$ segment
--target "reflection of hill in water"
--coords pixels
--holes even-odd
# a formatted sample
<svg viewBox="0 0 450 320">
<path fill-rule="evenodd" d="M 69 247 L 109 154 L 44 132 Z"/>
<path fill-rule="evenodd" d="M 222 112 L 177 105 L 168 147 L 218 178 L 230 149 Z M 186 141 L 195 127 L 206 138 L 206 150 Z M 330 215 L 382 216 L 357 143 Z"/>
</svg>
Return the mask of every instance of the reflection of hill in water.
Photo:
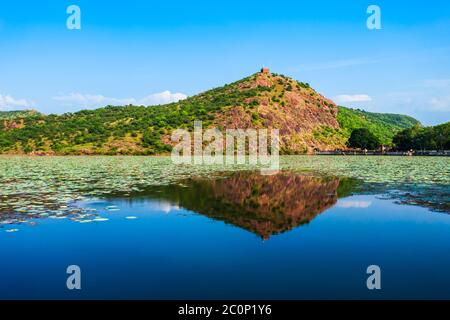
<svg viewBox="0 0 450 320">
<path fill-rule="evenodd" d="M 253 232 L 266 239 L 272 235 L 286 231 L 309 222 L 321 213 L 335 204 L 337 200 L 339 187 L 344 190 L 342 181 L 336 178 L 322 178 L 307 176 L 302 176 L 290 173 L 282 173 L 271 176 L 264 176 L 257 173 L 236 173 L 230 176 L 212 180 L 203 178 L 184 180 L 181 185 L 157 187 L 145 195 L 170 201 L 175 203 L 179 206 L 212 218 L 226 222 Z"/>
<path fill-rule="evenodd" d="M 337 200 L 337 189 L 340 181 L 336 179 L 325 181 L 317 178 L 287 174 L 281 174 L 273 176 L 249 175 L 238 174 L 230 178 L 213 181 L 194 181 L 202 190 L 203 201 L 195 201 L 190 203 L 182 201 L 181 205 L 190 207 L 196 211 L 213 218 L 221 220 L 254 232 L 264 238 L 269 238 L 272 234 L 280 233 L 309 222 L 316 216 L 335 204 Z"/>
<path fill-rule="evenodd" d="M 404 185 L 394 188 L 381 183 L 365 183 L 352 179 L 315 177 L 286 171 L 273 176 L 263 176 L 258 172 L 237 172 L 224 174 L 211 178 L 193 178 L 181 181 L 176 185 L 154 186 L 139 186 L 137 181 L 133 191 L 110 193 L 106 198 L 115 201 L 127 201 L 131 202 L 152 199 L 159 199 L 199 213 L 208 217 L 226 222 L 253 232 L 264 238 L 289 230 L 311 221 L 318 215 L 335 204 L 338 198 L 354 194 L 378 194 L 402 204 L 416 205 L 443 212 L 450 212 L 448 197 L 450 185 Z M 77 205 L 76 200 L 83 200 L 85 196 L 89 197 L 89 193 L 60 195 L 53 193 L 36 193 L 30 192 L 11 195 L 0 195 L 0 229 L 11 224 L 32 223 L 41 218 L 63 219 L 67 218 L 74 221 L 96 218 L 106 207 L 97 212 L 95 209 Z"/>
<path fill-rule="evenodd" d="M 220 175 L 215 178 L 193 178 L 181 181 L 175 185 L 145 187 L 144 191 L 110 194 L 107 198 L 111 200 L 117 200 L 133 202 L 145 199 L 154 199 L 163 200 L 214 219 L 220 220 L 255 233 L 266 239 L 275 234 L 290 230 L 300 225 L 308 223 L 321 213 L 335 204 L 338 197 L 351 192 L 354 188 L 354 180 L 344 180 L 336 178 L 324 178 L 300 175 L 289 172 L 285 172 L 270 176 L 264 176 L 257 172 L 237 172 L 226 175 Z M 10 224 L 33 223 L 30 221 L 41 218 L 68 219 L 75 221 L 95 218 L 100 212 L 93 211 L 89 208 L 72 204 L 64 205 L 58 203 L 59 198 L 52 195 L 44 197 L 22 194 L 12 197 L 8 197 L 9 203 L 0 206 L 0 227 Z"/>
</svg>

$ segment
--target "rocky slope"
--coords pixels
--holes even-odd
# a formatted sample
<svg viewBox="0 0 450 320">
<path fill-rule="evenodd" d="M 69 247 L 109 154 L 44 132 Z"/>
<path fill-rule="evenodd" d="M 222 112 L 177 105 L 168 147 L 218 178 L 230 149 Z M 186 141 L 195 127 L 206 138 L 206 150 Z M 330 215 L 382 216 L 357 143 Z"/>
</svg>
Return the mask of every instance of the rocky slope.
<svg viewBox="0 0 450 320">
<path fill-rule="evenodd" d="M 314 136 L 314 131 L 324 127 L 339 129 L 337 118 L 338 108 L 334 102 L 319 94 L 307 84 L 299 82 L 287 77 L 267 72 L 260 72 L 237 84 L 238 90 L 245 91 L 257 89 L 258 95 L 246 98 L 241 105 L 228 107 L 218 113 L 213 124 L 223 128 L 258 128 L 279 129 L 281 140 L 281 148 L 284 153 L 304 153 L 315 148 L 321 149 L 343 147 L 344 140 L 326 144 Z"/>
</svg>

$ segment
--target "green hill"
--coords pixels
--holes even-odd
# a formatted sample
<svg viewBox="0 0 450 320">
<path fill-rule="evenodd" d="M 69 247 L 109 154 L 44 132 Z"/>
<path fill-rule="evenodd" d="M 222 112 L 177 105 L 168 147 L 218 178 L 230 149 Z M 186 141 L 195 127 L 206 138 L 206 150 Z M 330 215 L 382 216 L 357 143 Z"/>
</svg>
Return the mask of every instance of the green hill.
<svg viewBox="0 0 450 320">
<path fill-rule="evenodd" d="M 373 113 L 356 109 L 351 109 L 344 107 L 339 107 L 337 119 L 341 127 L 345 132 L 345 136 L 349 137 L 352 130 L 360 128 L 368 128 L 383 144 L 388 145 L 392 144 L 392 139 L 396 133 L 403 129 L 412 127 L 421 123 L 412 117 L 398 114 L 393 114 Z"/>
<path fill-rule="evenodd" d="M 340 145 L 345 148 L 347 142 L 350 137 L 353 130 L 363 128 L 367 129 L 384 145 L 391 146 L 393 137 L 400 131 L 420 124 L 420 122 L 410 116 L 395 114 L 373 113 L 357 109 L 353 109 L 341 106 L 337 106 L 338 110 L 336 118 L 339 124 L 339 128 L 334 128 L 327 126 L 321 126 L 312 132 L 316 139 L 321 141 L 326 145 Z"/>
<path fill-rule="evenodd" d="M 94 110 L 87 110 L 59 115 L 45 115 L 37 113 L 16 114 L 12 117 L 4 117 L 0 124 L 0 153 L 80 154 L 161 154 L 171 152 L 170 135 L 174 128 L 192 128 L 194 120 L 202 120 L 204 128 L 213 126 L 221 129 L 244 128 L 275 128 L 280 130 L 282 154 L 289 154 L 310 152 L 314 149 L 344 148 L 352 129 L 360 127 L 367 127 L 380 137 L 384 143 L 389 144 L 394 134 L 402 129 L 412 126 L 419 122 L 407 116 L 371 113 L 339 107 L 332 101 L 319 94 L 308 84 L 264 70 L 234 83 L 210 90 L 175 103 L 150 107 L 140 106 L 109 106 Z"/>
</svg>

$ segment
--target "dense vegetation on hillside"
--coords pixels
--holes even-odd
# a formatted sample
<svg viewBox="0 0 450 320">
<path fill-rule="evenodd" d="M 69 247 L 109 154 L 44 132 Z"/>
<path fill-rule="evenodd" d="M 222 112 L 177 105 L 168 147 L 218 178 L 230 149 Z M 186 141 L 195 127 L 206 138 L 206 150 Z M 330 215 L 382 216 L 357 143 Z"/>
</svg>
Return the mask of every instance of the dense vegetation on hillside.
<svg viewBox="0 0 450 320">
<path fill-rule="evenodd" d="M 250 125 L 256 127 L 264 127 L 269 123 L 272 127 L 285 126 L 279 130 L 284 132 L 288 139 L 293 135 L 290 144 L 319 141 L 322 145 L 337 146 L 344 146 L 354 129 L 367 127 L 382 143 L 390 144 L 394 133 L 417 124 L 416 120 L 407 116 L 372 113 L 335 106 L 332 102 L 316 93 L 309 85 L 284 76 L 273 74 L 258 75 L 248 77 L 234 83 L 208 91 L 175 103 L 150 107 L 140 106 L 109 106 L 94 110 L 87 110 L 59 115 L 45 115 L 35 112 L 16 112 L 0 113 L 0 153 L 84 154 L 161 154 L 170 152 L 172 147 L 167 139 L 173 129 L 178 128 L 192 129 L 194 120 L 203 120 L 203 127 L 223 124 L 223 118 L 233 121 L 238 121 L 245 117 L 250 118 Z M 227 119 L 231 116 L 225 112 L 231 108 L 240 108 L 233 118 Z M 305 128 L 318 128 L 310 137 Z M 329 121 L 322 127 L 320 121 Z M 299 132 L 305 132 L 304 136 L 298 135 Z"/>
<path fill-rule="evenodd" d="M 343 107 L 339 107 L 337 119 L 341 127 L 344 131 L 345 136 L 349 137 L 351 133 L 354 129 L 365 128 L 369 130 L 373 135 L 379 139 L 380 143 L 387 145 L 392 145 L 392 139 L 396 133 L 406 128 L 409 128 L 421 124 L 415 119 L 406 115 L 393 114 L 373 113 L 356 109 L 351 109 Z"/>
<path fill-rule="evenodd" d="M 397 149 L 404 151 L 411 150 L 450 150 L 450 122 L 432 127 L 422 127 L 417 125 L 413 127 L 401 131 L 392 139 Z"/>
<path fill-rule="evenodd" d="M 38 113 L 37 111 L 33 110 L 21 110 L 17 111 L 0 111 L 0 120 L 9 119 L 21 118 L 30 116 L 35 115 Z"/>
<path fill-rule="evenodd" d="M 93 153 L 98 154 L 157 154 L 170 152 L 171 146 L 161 142 L 161 136 L 169 133 L 175 128 L 192 128 L 194 120 L 202 120 L 204 126 L 208 126 L 214 118 L 214 112 L 227 106 L 240 105 L 245 105 L 249 108 L 253 107 L 252 103 L 244 103 L 247 98 L 256 96 L 267 88 L 263 87 L 242 91 L 236 87 L 244 79 L 233 84 L 220 87 L 175 103 L 150 107 L 127 105 L 129 106 L 109 106 L 94 110 L 84 110 L 74 113 L 68 113 L 61 115 L 48 115 L 36 114 L 15 117 L 9 121 L 0 124 L 0 152 L 13 151 L 29 153 L 33 151 L 42 152 L 52 151 L 65 154 Z"/>
<path fill-rule="evenodd" d="M 420 122 L 410 116 L 395 114 L 372 113 L 366 111 L 339 106 L 338 108 L 337 119 L 339 123 L 339 128 L 332 128 L 324 126 L 314 132 L 315 137 L 327 143 L 340 143 L 349 147 L 355 147 L 348 144 L 350 138 L 353 131 L 363 128 L 368 130 L 369 133 L 374 135 L 380 144 L 388 146 L 392 146 L 392 138 L 400 131 L 420 124 Z"/>
</svg>

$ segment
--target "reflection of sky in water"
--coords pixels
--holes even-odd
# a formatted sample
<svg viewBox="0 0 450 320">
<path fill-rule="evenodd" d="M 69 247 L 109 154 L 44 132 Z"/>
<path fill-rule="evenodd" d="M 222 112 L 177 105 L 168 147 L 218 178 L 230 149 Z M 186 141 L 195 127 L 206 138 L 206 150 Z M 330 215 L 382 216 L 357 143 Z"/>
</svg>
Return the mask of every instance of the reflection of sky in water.
<svg viewBox="0 0 450 320">
<path fill-rule="evenodd" d="M 121 204 L 120 209 L 124 209 L 126 210 L 131 209 L 138 203 L 145 203 L 146 207 L 149 212 L 156 212 L 171 213 L 180 210 L 179 206 L 163 200 L 154 200 L 150 201 L 144 198 L 145 199 L 122 199 L 120 203 Z M 92 208 L 96 210 L 101 210 L 105 208 L 112 207 L 111 202 L 103 201 L 86 201 L 77 203 L 77 207 Z M 115 211 L 110 209 L 111 210 L 105 209 L 108 211 Z"/>
<path fill-rule="evenodd" d="M 267 241 L 243 228 L 181 208 L 177 209 L 162 201 L 146 199 L 132 202 L 120 199 L 89 203 L 92 208 L 118 207 L 117 211 L 103 211 L 102 215 L 110 220 L 84 224 L 52 220 L 45 221 L 38 227 L 26 226 L 18 233 L 0 235 L 0 249 L 4 263 L 0 264 L 0 298 L 160 298 L 248 298 L 449 298 L 450 277 L 447 272 L 450 268 L 450 216 L 442 213 L 431 213 L 423 207 L 394 204 L 391 200 L 382 200 L 375 196 L 362 195 L 345 198 L 348 204 L 372 203 L 366 208 L 335 206 L 318 215 L 309 223 L 272 237 Z M 82 267 L 83 289 L 78 292 L 65 290 L 65 269 L 70 263 Z M 373 263 L 382 267 L 382 292 L 370 292 L 365 287 L 366 276 L 365 268 Z M 129 220 L 130 215 L 138 219 Z"/>
<path fill-rule="evenodd" d="M 372 204 L 372 202 L 370 201 L 364 201 L 346 200 L 339 200 L 336 205 L 337 207 L 344 208 L 356 208 L 361 209 L 370 207 Z"/>
</svg>

